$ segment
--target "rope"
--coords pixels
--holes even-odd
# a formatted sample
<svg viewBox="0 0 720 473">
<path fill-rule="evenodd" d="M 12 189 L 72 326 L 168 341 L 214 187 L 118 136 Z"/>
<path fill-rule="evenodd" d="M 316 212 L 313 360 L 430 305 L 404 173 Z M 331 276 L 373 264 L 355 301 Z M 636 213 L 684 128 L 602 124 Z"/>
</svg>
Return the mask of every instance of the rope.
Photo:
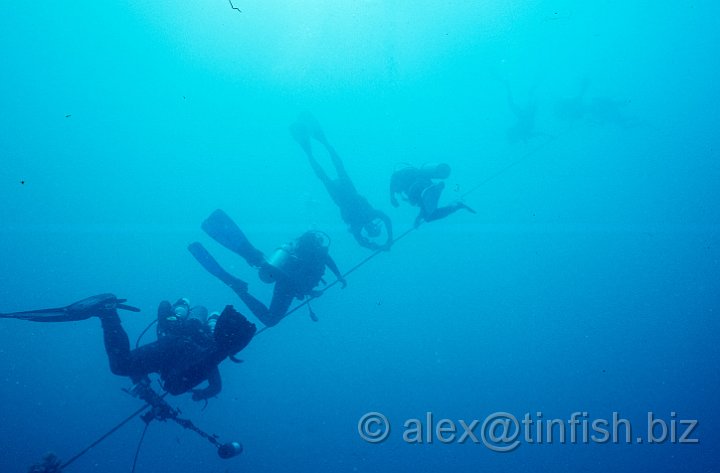
<svg viewBox="0 0 720 473">
<path fill-rule="evenodd" d="M 319 297 L 332 287 L 338 284 L 339 280 L 335 280 L 320 290 L 318 295 L 310 296 L 289 310 L 284 314 L 283 318 L 295 312 L 304 306 L 309 305 L 311 301 Z M 342 274 L 342 278 L 345 278 L 352 273 L 379 255 L 385 252 L 385 250 L 375 250 L 373 253 L 366 257 L 358 263 Z M 404 232 L 392 241 L 393 245 L 411 233 L 419 228 L 419 224 L 418 227 L 412 227 Z M 266 326 L 256 332 L 253 338 L 270 328 L 270 326 Z"/>
<path fill-rule="evenodd" d="M 498 170 L 461 195 L 463 199 L 485 185 L 501 176 L 524 161 L 531 156 L 537 153 L 547 146 L 548 144 L 557 140 L 558 136 L 550 135 L 547 140 L 532 150 L 529 151 L 516 160 Z M 317 298 L 340 281 L 336 280 L 330 284 L 321 289 L 318 295 L 310 296 L 300 303 L 286 312 L 283 318 L 295 312 L 301 308 L 307 305 L 313 300 Z M 374 252 L 362 260 L 343 274 L 342 277 L 345 278 L 352 273 L 382 253 L 384 253 L 384 250 L 375 250 Z M 420 227 L 422 223 L 407 230 L 392 241 L 393 245 Z M 266 326 L 255 333 L 254 338 L 271 327 Z"/>
<path fill-rule="evenodd" d="M 461 198 L 464 198 L 490 182 L 496 179 L 528 158 L 533 155 L 536 154 L 544 148 L 550 143 L 557 140 L 558 136 L 550 135 L 547 140 L 546 140 L 535 148 L 529 151 L 516 160 L 501 168 L 496 172 L 481 181 L 476 185 L 461 195 Z"/>
<path fill-rule="evenodd" d="M 100 443 L 119 429 L 131 420 L 137 416 L 150 406 L 147 402 L 146 404 L 133 413 L 95 441 L 87 447 L 74 456 L 68 461 L 61 465 L 60 469 L 62 470 L 71 464 L 86 453 L 91 449 Z"/>
<path fill-rule="evenodd" d="M 131 473 L 135 473 L 137 462 L 142 444 L 145 436 L 150 424 L 151 423 L 147 422 L 144 428 L 136 450 L 133 462 Z"/>
</svg>

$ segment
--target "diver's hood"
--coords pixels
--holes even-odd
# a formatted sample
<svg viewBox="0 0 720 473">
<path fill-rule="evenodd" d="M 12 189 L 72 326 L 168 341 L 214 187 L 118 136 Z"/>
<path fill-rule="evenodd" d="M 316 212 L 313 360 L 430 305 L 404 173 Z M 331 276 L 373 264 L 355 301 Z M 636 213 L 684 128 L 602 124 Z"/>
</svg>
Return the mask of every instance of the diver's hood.
<svg viewBox="0 0 720 473">
<path fill-rule="evenodd" d="M 230 354 L 236 353 L 245 348 L 256 333 L 256 326 L 247 320 L 247 318 L 234 309 L 232 305 L 227 305 L 217 320 L 214 331 L 214 337 L 216 342 L 220 348 Z"/>
</svg>

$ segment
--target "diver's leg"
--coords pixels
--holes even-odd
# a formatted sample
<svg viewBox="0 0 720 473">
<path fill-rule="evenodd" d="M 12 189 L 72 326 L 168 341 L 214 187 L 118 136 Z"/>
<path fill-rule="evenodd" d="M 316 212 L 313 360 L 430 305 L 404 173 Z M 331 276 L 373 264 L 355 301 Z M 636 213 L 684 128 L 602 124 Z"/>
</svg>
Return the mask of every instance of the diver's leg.
<svg viewBox="0 0 720 473">
<path fill-rule="evenodd" d="M 136 383 L 145 378 L 149 373 L 160 372 L 163 367 L 173 360 L 181 359 L 181 353 L 182 345 L 178 346 L 176 337 L 165 337 L 130 351 L 126 368 L 126 375 L 131 377 L 132 381 Z"/>
<path fill-rule="evenodd" d="M 246 291 L 245 293 L 237 292 L 238 295 L 245 304 L 258 319 L 266 326 L 270 327 L 275 325 L 285 316 L 290 305 L 294 297 L 292 291 L 283 282 L 276 282 L 274 288 L 273 297 L 269 308 L 253 296 Z"/>
<path fill-rule="evenodd" d="M 452 205 L 442 207 L 438 207 L 439 200 L 444 187 L 444 182 L 440 182 L 432 185 L 423 190 L 420 203 L 421 209 L 421 214 L 423 219 L 428 222 L 441 219 L 461 209 L 469 210 L 472 213 L 476 213 L 473 209 L 461 202 L 457 202 Z"/>
<path fill-rule="evenodd" d="M 254 247 L 245 235 L 233 220 L 221 209 L 217 209 L 202 223 L 201 227 L 205 232 L 219 243 L 242 257 L 252 266 L 257 267 L 261 266 L 264 262 L 264 257 L 261 251 Z"/>
<path fill-rule="evenodd" d="M 188 249 L 204 269 L 227 285 L 235 291 L 247 291 L 247 283 L 244 281 L 232 275 L 219 265 L 219 264 L 205 248 L 198 242 L 189 244 Z"/>
<path fill-rule="evenodd" d="M 425 220 L 429 222 L 434 220 L 438 220 L 443 218 L 459 210 L 464 209 L 474 214 L 477 212 L 465 204 L 461 202 L 456 202 L 455 204 L 448 206 L 437 208 L 431 214 L 424 216 Z"/>
<path fill-rule="evenodd" d="M 248 284 L 244 281 L 230 274 L 221 267 L 200 243 L 192 243 L 188 248 L 189 250 L 206 270 L 231 288 L 252 312 L 256 317 L 262 321 L 267 317 L 268 309 L 264 304 L 248 292 Z"/>
<path fill-rule="evenodd" d="M 306 126 L 306 125 L 301 122 L 296 122 L 291 127 L 291 131 L 293 135 L 303 149 L 306 154 L 311 167 L 316 175 L 330 191 L 331 180 L 325 171 L 320 165 L 314 156 L 310 144 L 309 131 Z"/>
<path fill-rule="evenodd" d="M 293 135 L 303 148 L 308 156 L 312 167 L 316 175 L 328 186 L 330 180 L 325 171 L 320 167 L 312 153 L 309 142 L 310 135 L 324 146 L 330 156 L 339 178 L 345 178 L 349 179 L 345 170 L 343 162 L 333 147 L 329 144 L 319 123 L 313 116 L 308 113 L 302 113 L 298 120 L 291 128 Z M 307 139 L 307 145 L 303 142 Z"/>
<path fill-rule="evenodd" d="M 329 154 L 338 176 L 338 178 L 345 179 L 350 179 L 347 173 L 342 160 L 339 156 L 334 148 L 326 141 L 322 141 L 322 142 Z"/>
<path fill-rule="evenodd" d="M 296 129 L 302 130 L 305 135 L 309 138 L 311 136 L 320 142 L 325 141 L 324 133 L 317 119 L 309 112 L 302 112 L 298 117 L 295 123 L 291 126 L 291 130 Z"/>
<path fill-rule="evenodd" d="M 270 325 L 265 321 L 269 320 L 269 315 L 270 311 L 261 301 L 249 293 L 246 288 L 245 290 L 234 290 L 238 296 L 253 314 L 265 325 Z"/>
<path fill-rule="evenodd" d="M 325 171 L 320 165 L 317 161 L 312 154 L 308 154 L 308 160 L 313 170 L 316 175 L 323 183 L 330 193 L 330 186 L 332 185 L 332 181 Z"/>
<path fill-rule="evenodd" d="M 308 112 L 302 112 L 294 123 L 290 127 L 291 134 L 307 154 L 311 156 L 311 147 L 310 138 L 312 137 L 323 143 L 325 139 L 324 134 L 317 120 Z"/>
<path fill-rule="evenodd" d="M 156 372 L 161 368 L 163 352 L 159 347 L 159 342 L 152 343 L 131 351 L 128 335 L 123 328 L 117 310 L 103 310 L 99 315 L 103 332 L 105 348 L 112 374 L 130 377 L 135 384 L 151 372 Z"/>
<path fill-rule="evenodd" d="M 420 206 L 422 210 L 424 218 L 429 221 L 428 217 L 433 214 L 434 214 L 438 207 L 439 200 L 444 187 L 444 182 L 440 182 L 426 187 L 422 192 L 420 198 Z"/>
<path fill-rule="evenodd" d="M 111 371 L 116 375 L 129 376 L 130 345 L 128 336 L 121 324 L 120 318 L 116 310 L 111 310 L 104 313 L 100 316 L 103 332 L 105 348 L 109 362 Z"/>
<path fill-rule="evenodd" d="M 424 219 L 428 222 L 441 219 L 453 213 L 459 209 L 453 206 L 448 206 L 444 207 L 436 208 L 432 213 L 425 215 Z"/>
<path fill-rule="evenodd" d="M 298 143 L 307 155 L 310 156 L 312 155 L 312 149 L 310 139 L 310 135 L 308 129 L 301 121 L 297 121 L 290 126 L 290 131 L 293 137 Z"/>
<path fill-rule="evenodd" d="M 274 289 L 273 296 L 266 319 L 261 321 L 267 326 L 274 326 L 285 317 L 294 297 L 293 291 L 285 284 L 281 282 L 276 282 Z"/>
</svg>

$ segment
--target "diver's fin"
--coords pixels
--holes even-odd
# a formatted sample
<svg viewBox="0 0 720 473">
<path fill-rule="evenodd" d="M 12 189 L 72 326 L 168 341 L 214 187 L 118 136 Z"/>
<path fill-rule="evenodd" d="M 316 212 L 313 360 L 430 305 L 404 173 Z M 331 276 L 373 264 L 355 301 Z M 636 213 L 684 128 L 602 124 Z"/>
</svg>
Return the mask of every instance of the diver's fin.
<svg viewBox="0 0 720 473">
<path fill-rule="evenodd" d="M 247 291 L 247 283 L 227 272 L 203 246 L 200 242 L 193 242 L 188 246 L 188 250 L 206 271 L 220 280 L 227 285 L 233 290 L 243 292 Z"/>
<path fill-rule="evenodd" d="M 23 320 L 42 322 L 56 322 L 72 320 L 77 320 L 75 319 L 68 319 L 64 308 L 54 308 L 50 309 L 44 309 L 20 312 L 8 313 L 0 314 L 0 318 Z"/>
<path fill-rule="evenodd" d="M 219 243 L 242 257 L 252 266 L 259 267 L 264 263 L 264 257 L 262 253 L 252 245 L 245 235 L 230 217 L 222 209 L 216 209 L 208 218 L 204 220 L 201 226 L 205 232 Z"/>
<path fill-rule="evenodd" d="M 5 314 L 0 314 L 0 318 L 9 318 L 40 322 L 59 322 L 85 320 L 93 316 L 98 316 L 103 310 L 122 309 L 137 312 L 141 310 L 134 307 L 123 304 L 127 299 L 119 299 L 113 294 L 106 293 L 90 297 L 74 303 L 68 306 L 60 308 L 43 309 Z"/>
<path fill-rule="evenodd" d="M 317 119 L 310 113 L 306 111 L 301 113 L 296 121 L 296 124 L 304 128 L 306 133 L 311 136 L 319 142 L 327 145 L 327 141 L 323 131 Z"/>
<path fill-rule="evenodd" d="M 308 156 L 312 157 L 312 148 L 309 133 L 307 127 L 302 123 L 297 121 L 290 125 L 289 129 L 291 134 L 301 147 Z"/>
<path fill-rule="evenodd" d="M 477 211 L 465 204 L 464 202 L 459 201 L 455 204 L 458 210 L 459 209 L 464 209 L 468 211 L 473 214 L 477 214 Z"/>
<path fill-rule="evenodd" d="M 127 299 L 118 299 L 114 294 L 106 293 L 90 297 L 74 303 L 66 307 L 65 309 L 71 312 L 94 311 L 100 310 L 119 309 L 127 310 L 135 312 L 140 312 L 140 309 L 122 303 L 127 302 Z"/>
</svg>

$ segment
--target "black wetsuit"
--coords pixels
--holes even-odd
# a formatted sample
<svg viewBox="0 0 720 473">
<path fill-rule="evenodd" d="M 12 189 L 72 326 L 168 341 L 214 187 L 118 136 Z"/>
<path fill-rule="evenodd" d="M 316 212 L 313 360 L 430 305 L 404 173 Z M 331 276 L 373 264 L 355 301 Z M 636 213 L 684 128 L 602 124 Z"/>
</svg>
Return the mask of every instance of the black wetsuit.
<svg viewBox="0 0 720 473">
<path fill-rule="evenodd" d="M 290 256 L 279 274 L 272 278 L 275 284 L 272 298 L 269 307 L 248 292 L 248 283 L 227 272 L 201 244 L 196 242 L 189 245 L 188 249 L 196 259 L 206 270 L 231 288 L 258 319 L 266 326 L 274 326 L 285 316 L 294 298 L 302 299 L 315 294 L 314 288 L 320 284 L 326 268 L 330 269 L 344 287 L 345 282 L 336 264 L 328 252 L 327 247 L 317 247 L 303 250 L 297 241 L 282 247 Z M 241 256 L 251 265 L 267 269 L 269 265 L 259 251 L 252 245 L 239 228 L 222 210 L 217 209 L 203 223 L 202 228 L 213 238 L 227 248 Z"/>
<path fill-rule="evenodd" d="M 407 167 L 394 172 L 391 178 L 390 191 L 392 205 L 397 206 L 395 194 L 401 193 L 408 202 L 414 206 L 422 207 L 422 192 L 433 185 L 433 181 L 423 173 L 420 169 L 413 167 Z"/>
<path fill-rule="evenodd" d="M 340 210 L 343 221 L 347 224 L 352 235 L 360 245 L 374 250 L 383 249 L 389 249 L 392 243 L 392 224 L 390 219 L 386 214 L 372 206 L 365 197 L 359 194 L 348 174 L 341 159 L 334 148 L 329 144 L 322 133 L 316 133 L 315 137 L 326 149 L 329 154 L 336 171 L 337 177 L 332 180 L 313 155 L 308 136 L 304 135 L 299 129 L 302 128 L 305 134 L 307 131 L 302 124 L 298 124 L 299 141 L 309 160 L 311 166 L 315 174 L 323 183 L 331 197 Z M 372 225 L 376 221 L 380 221 L 385 228 L 386 240 L 383 244 L 376 242 L 363 235 L 363 231 L 367 226 Z M 312 126 L 320 127 L 316 123 Z"/>
<path fill-rule="evenodd" d="M 297 241 L 285 246 L 290 255 L 284 269 L 286 276 L 278 276 L 275 282 L 272 298 L 269 307 L 245 290 L 235 291 L 240 298 L 256 317 L 266 326 L 274 326 L 285 316 L 294 298 L 302 299 L 314 293 L 314 288 L 321 283 L 326 267 L 331 269 L 338 279 L 343 279 L 336 264 L 329 254 L 327 247 L 320 247 L 304 251 L 298 248 Z"/>
<path fill-rule="evenodd" d="M 176 327 L 172 334 L 162 337 L 156 341 L 131 350 L 128 336 L 122 326 L 117 312 L 113 310 L 101 315 L 105 346 L 112 372 L 117 375 L 128 376 L 135 382 L 140 381 L 150 373 L 159 373 L 164 384 L 164 389 L 175 396 L 187 392 L 205 380 L 209 381 L 208 387 L 202 390 L 196 391 L 196 397 L 202 399 L 214 396 L 221 390 L 221 380 L 217 365 L 226 357 L 226 353 L 219 350 L 211 333 L 200 321 L 193 319 L 184 321 L 182 327 Z"/>
</svg>

